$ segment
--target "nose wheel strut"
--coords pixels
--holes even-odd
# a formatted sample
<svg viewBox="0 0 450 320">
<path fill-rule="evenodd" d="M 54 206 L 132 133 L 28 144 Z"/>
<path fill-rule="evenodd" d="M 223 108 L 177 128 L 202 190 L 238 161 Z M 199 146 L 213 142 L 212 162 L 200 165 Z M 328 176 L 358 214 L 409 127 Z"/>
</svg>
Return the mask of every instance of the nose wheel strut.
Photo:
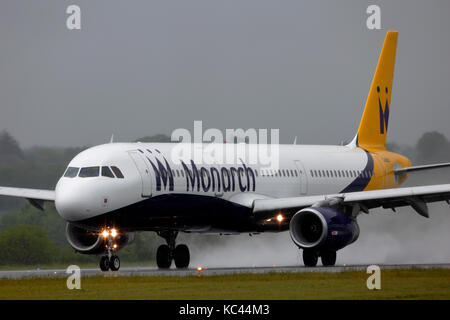
<svg viewBox="0 0 450 320">
<path fill-rule="evenodd" d="M 157 250 L 156 259 L 158 268 L 169 269 L 171 265 L 173 259 L 177 268 L 188 268 L 190 260 L 190 255 L 188 247 L 184 244 L 176 245 L 176 238 L 178 234 L 178 231 L 160 231 L 156 233 L 162 237 L 166 240 L 167 244 L 160 245 Z"/>
<path fill-rule="evenodd" d="M 120 261 L 119 257 L 115 254 L 116 252 L 116 247 L 112 238 L 113 237 L 109 237 L 105 239 L 105 253 L 101 258 L 99 264 L 101 271 L 107 271 L 109 270 L 114 271 L 118 271 L 120 268 Z"/>
</svg>

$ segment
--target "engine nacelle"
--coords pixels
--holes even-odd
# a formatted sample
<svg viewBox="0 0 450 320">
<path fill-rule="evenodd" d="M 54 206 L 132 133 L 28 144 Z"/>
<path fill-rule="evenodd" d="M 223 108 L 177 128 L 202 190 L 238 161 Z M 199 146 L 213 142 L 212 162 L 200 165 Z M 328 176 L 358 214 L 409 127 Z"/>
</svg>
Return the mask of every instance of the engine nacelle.
<svg viewBox="0 0 450 320">
<path fill-rule="evenodd" d="M 98 232 L 92 231 L 87 230 L 74 225 L 70 223 L 67 223 L 66 228 L 66 236 L 67 240 L 72 247 L 77 251 L 84 254 L 99 254 L 105 252 L 105 240 Z M 119 234 L 114 240 L 114 243 L 117 244 L 117 248 L 120 249 L 133 242 L 135 237 L 134 233 L 127 233 L 123 234 Z"/>
<path fill-rule="evenodd" d="M 325 207 L 309 207 L 299 211 L 291 218 L 289 229 L 291 237 L 295 244 L 302 249 L 320 249 L 324 248 L 336 251 L 356 241 L 359 236 L 359 227 L 356 220 L 352 219 L 343 213 L 334 209 Z"/>
</svg>

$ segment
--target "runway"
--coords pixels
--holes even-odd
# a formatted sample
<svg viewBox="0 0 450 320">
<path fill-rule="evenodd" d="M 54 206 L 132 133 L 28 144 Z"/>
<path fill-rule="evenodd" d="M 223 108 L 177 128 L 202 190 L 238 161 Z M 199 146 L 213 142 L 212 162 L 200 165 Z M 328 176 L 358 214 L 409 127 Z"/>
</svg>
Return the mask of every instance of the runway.
<svg viewBox="0 0 450 320">
<path fill-rule="evenodd" d="M 347 271 L 363 271 L 367 270 L 368 265 L 337 265 L 339 266 L 327 267 L 320 266 L 316 267 L 292 266 L 247 267 L 231 268 L 203 268 L 200 270 L 194 268 L 184 269 L 175 269 L 161 270 L 154 267 L 123 267 L 118 271 L 114 271 L 103 272 L 96 268 L 89 268 L 81 269 L 81 276 L 86 277 L 99 276 L 108 277 L 129 276 L 127 277 L 144 276 L 178 276 L 182 277 L 191 276 L 206 276 L 219 275 L 242 274 L 281 273 L 301 273 L 316 272 L 337 273 Z M 70 276 L 65 269 L 47 269 L 43 270 L 37 269 L 32 270 L 10 270 L 0 271 L 0 279 L 55 278 L 62 278 Z M 450 269 L 450 264 L 397 264 L 395 265 L 379 265 L 381 270 L 394 269 L 409 269 L 413 268 L 424 269 Z"/>
</svg>

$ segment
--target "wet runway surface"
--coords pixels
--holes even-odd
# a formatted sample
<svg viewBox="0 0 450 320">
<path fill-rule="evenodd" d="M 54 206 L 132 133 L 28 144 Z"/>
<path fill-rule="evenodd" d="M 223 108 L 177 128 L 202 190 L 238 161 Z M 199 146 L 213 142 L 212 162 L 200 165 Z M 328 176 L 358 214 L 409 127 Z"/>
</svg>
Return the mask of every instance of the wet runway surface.
<svg viewBox="0 0 450 320">
<path fill-rule="evenodd" d="M 272 273 L 292 273 L 321 272 L 334 273 L 346 271 L 363 271 L 367 270 L 368 265 L 338 265 L 331 267 L 325 267 L 321 266 L 315 267 L 293 266 L 248 267 L 226 268 L 204 268 L 200 270 L 195 268 L 185 269 L 170 269 L 162 270 L 155 267 L 123 267 L 118 271 L 113 271 L 103 272 L 96 268 L 91 268 L 81 269 L 81 277 L 92 276 L 102 276 L 106 277 L 127 276 L 131 277 L 136 276 L 197 276 L 200 274 L 202 276 L 251 273 L 255 274 Z M 20 270 L 0 271 L 0 279 L 48 278 L 57 278 L 68 277 L 69 273 L 66 273 L 66 269 L 47 269 L 43 270 L 37 269 L 32 270 Z M 426 269 L 438 268 L 441 269 L 450 269 L 450 264 L 401 264 L 397 265 L 379 265 L 380 269 L 407 269 L 411 268 Z"/>
</svg>

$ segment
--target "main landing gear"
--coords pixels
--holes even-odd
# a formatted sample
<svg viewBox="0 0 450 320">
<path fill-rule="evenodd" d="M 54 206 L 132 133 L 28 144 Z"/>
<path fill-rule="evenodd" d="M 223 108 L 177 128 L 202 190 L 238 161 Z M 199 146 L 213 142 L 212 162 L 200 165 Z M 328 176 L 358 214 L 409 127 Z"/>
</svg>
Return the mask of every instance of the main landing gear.
<svg viewBox="0 0 450 320">
<path fill-rule="evenodd" d="M 322 265 L 325 266 L 334 266 L 336 262 L 336 259 L 337 255 L 336 251 L 330 250 L 323 250 L 319 251 L 312 249 L 304 249 L 303 252 L 303 261 L 305 266 L 308 267 L 313 267 L 317 265 L 319 255 L 322 261 Z"/>
<path fill-rule="evenodd" d="M 101 257 L 99 265 L 102 271 L 107 271 L 109 270 L 114 271 L 118 271 L 120 267 L 120 259 L 115 253 L 118 249 L 117 245 L 114 240 L 117 236 L 117 232 L 114 228 L 110 230 L 106 229 L 100 234 L 104 238 L 105 246 L 105 255 Z"/>
<path fill-rule="evenodd" d="M 162 237 L 166 240 L 167 244 L 160 245 L 157 250 L 156 259 L 158 268 L 165 269 L 170 268 L 173 259 L 177 268 L 188 268 L 190 260 L 190 255 L 188 247 L 184 244 L 176 245 L 175 240 L 179 232 L 175 231 L 161 231 L 156 234 Z"/>
</svg>

